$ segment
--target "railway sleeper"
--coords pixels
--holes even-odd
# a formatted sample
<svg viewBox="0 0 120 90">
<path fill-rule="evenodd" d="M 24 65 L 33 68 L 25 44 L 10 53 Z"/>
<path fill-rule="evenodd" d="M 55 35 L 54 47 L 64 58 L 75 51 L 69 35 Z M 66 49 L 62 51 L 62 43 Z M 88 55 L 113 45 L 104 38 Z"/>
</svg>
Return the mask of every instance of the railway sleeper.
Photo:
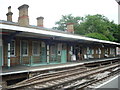
<svg viewBox="0 0 120 90">
<path fill-rule="evenodd" d="M 74 84 L 75 82 L 72 83 L 72 85 L 68 85 L 63 87 L 62 90 L 73 90 L 80 89 L 81 90 L 83 88 L 89 86 L 87 85 L 95 84 L 97 82 L 101 81 L 101 80 L 114 75 L 119 73 L 120 69 L 116 71 L 113 71 L 109 73 L 105 76 L 99 79 L 97 78 L 98 79 L 91 77 L 94 79 L 89 78 L 87 79 L 86 77 L 86 81 L 83 82 L 82 79 L 80 82 L 79 80 L 77 84 Z M 82 80 L 82 84 L 81 82 Z M 114 73 L 114 74 L 113 75 L 113 73 Z M 83 80 L 84 80 L 84 79 L 83 78 Z M 90 79 L 92 80 L 89 80 Z"/>
<path fill-rule="evenodd" d="M 50 89 L 53 88 L 55 86 L 56 88 L 57 84 L 54 85 L 53 86 L 50 86 L 45 88 L 42 88 L 42 89 Z M 66 82 L 63 82 L 61 84 L 67 83 L 68 82 L 72 81 L 72 80 L 70 80 Z M 105 72 L 106 70 L 104 70 Z M 58 85 L 60 85 L 60 83 Z M 101 71 L 100 72 L 101 72 Z M 95 73 L 94 73 L 95 74 Z M 92 75 L 92 74 L 91 75 Z M 78 78 L 77 78 L 78 79 Z M 41 89 L 41 88 L 40 89 Z"/>
<path fill-rule="evenodd" d="M 55 86 L 53 85 L 54 86 L 49 86 L 51 87 Z M 47 86 L 46 88 L 48 88 Z M 98 68 L 97 67 L 97 69 L 98 69 Z M 99 70 L 99 72 L 100 72 L 100 71 Z M 94 74 L 95 74 L 95 73 L 94 72 Z M 78 77 L 77 76 L 77 78 L 78 78 Z M 63 83 L 64 83 L 64 82 L 63 81 Z M 44 88 L 43 87 L 43 89 L 44 89 Z"/>
</svg>

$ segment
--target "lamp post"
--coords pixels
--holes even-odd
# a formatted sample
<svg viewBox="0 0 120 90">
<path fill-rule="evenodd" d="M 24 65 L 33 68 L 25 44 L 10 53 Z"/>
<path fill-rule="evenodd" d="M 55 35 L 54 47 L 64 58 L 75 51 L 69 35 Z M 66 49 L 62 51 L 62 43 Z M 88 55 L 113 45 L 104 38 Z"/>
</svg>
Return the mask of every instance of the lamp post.
<svg viewBox="0 0 120 90">
<path fill-rule="evenodd" d="M 116 1 L 120 6 L 120 0 L 116 0 Z"/>
<path fill-rule="evenodd" d="M 120 0 L 116 0 L 116 1 L 118 4 L 118 24 L 120 24 Z"/>
</svg>

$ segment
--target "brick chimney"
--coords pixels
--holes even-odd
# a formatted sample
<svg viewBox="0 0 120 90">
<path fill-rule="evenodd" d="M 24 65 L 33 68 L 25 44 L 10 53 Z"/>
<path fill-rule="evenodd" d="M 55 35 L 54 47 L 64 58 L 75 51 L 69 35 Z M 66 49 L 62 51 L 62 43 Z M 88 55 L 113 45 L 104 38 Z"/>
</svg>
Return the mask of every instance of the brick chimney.
<svg viewBox="0 0 120 90">
<path fill-rule="evenodd" d="M 74 23 L 67 23 L 67 32 L 72 33 L 74 33 Z"/>
<path fill-rule="evenodd" d="M 25 4 L 23 5 L 18 8 L 19 12 L 19 15 L 18 22 L 20 26 L 28 26 L 29 25 L 29 21 L 28 10 L 29 6 Z"/>
<path fill-rule="evenodd" d="M 43 23 L 44 17 L 38 17 L 37 20 L 37 26 L 43 27 L 44 26 Z"/>
<path fill-rule="evenodd" d="M 11 6 L 9 6 L 8 9 L 8 13 L 6 14 L 7 16 L 7 21 L 11 21 L 12 23 L 12 17 L 13 13 L 11 11 Z"/>
</svg>

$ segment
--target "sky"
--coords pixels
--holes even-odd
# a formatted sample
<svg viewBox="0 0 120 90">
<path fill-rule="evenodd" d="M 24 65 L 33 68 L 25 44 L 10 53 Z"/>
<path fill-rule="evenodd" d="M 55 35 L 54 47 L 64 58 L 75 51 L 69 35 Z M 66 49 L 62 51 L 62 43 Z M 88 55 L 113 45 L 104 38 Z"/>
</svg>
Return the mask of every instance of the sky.
<svg viewBox="0 0 120 90">
<path fill-rule="evenodd" d="M 55 26 L 55 22 L 60 20 L 62 16 L 62 15 L 66 15 L 71 14 L 74 16 L 79 16 L 84 17 L 84 16 L 89 14 L 92 15 L 97 14 L 101 14 L 105 16 L 111 21 L 113 20 L 117 25 L 118 21 L 118 5 L 115 0 L 0 0 L 0 19 L 2 20 L 6 20 L 6 14 L 8 11 L 8 6 L 11 6 L 11 9 L 13 13 L 13 22 L 17 22 L 18 18 L 18 12 L 19 14 L 18 7 L 24 4 L 28 4 L 29 5 L 29 9 L 28 9 L 30 25 L 37 25 L 36 17 L 43 16 L 44 18 L 44 27 L 51 28 Z"/>
</svg>

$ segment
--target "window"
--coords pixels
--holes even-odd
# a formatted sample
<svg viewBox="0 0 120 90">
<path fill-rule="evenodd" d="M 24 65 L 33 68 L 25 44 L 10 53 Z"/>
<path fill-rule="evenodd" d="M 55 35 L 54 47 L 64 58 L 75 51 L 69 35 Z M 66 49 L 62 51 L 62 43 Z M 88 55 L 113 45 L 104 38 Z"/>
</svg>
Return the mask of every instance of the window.
<svg viewBox="0 0 120 90">
<path fill-rule="evenodd" d="M 108 48 L 105 48 L 105 54 L 108 54 Z"/>
<path fill-rule="evenodd" d="M 89 54 L 92 55 L 93 54 L 93 50 L 91 49 L 89 49 Z"/>
<path fill-rule="evenodd" d="M 98 51 L 100 55 L 101 53 L 101 49 L 99 47 Z"/>
<path fill-rule="evenodd" d="M 15 41 L 12 41 L 10 45 L 10 54 L 11 56 L 15 56 Z"/>
<path fill-rule="evenodd" d="M 28 56 L 28 42 L 26 41 L 21 41 L 21 54 L 24 56 Z"/>
<path fill-rule="evenodd" d="M 96 51 L 96 54 L 101 54 L 101 49 L 99 47 Z"/>
<path fill-rule="evenodd" d="M 51 54 L 52 55 L 53 55 L 57 52 L 55 52 L 56 48 L 55 43 L 53 46 L 52 44 L 50 48 Z"/>
<path fill-rule="evenodd" d="M 91 54 L 94 54 L 94 49 L 91 49 Z"/>
<path fill-rule="evenodd" d="M 36 56 L 40 55 L 40 43 L 36 41 L 34 41 L 33 44 L 32 52 L 34 56 Z"/>
<path fill-rule="evenodd" d="M 87 48 L 87 54 L 91 54 L 90 55 L 94 54 L 94 49 L 92 49 L 88 47 Z"/>
<path fill-rule="evenodd" d="M 62 45 L 62 43 L 58 43 L 58 55 L 61 55 Z"/>
<path fill-rule="evenodd" d="M 115 49 L 114 48 L 110 48 L 110 54 L 114 55 L 115 53 Z"/>
<path fill-rule="evenodd" d="M 87 54 L 90 54 L 89 47 L 87 47 Z"/>
</svg>

